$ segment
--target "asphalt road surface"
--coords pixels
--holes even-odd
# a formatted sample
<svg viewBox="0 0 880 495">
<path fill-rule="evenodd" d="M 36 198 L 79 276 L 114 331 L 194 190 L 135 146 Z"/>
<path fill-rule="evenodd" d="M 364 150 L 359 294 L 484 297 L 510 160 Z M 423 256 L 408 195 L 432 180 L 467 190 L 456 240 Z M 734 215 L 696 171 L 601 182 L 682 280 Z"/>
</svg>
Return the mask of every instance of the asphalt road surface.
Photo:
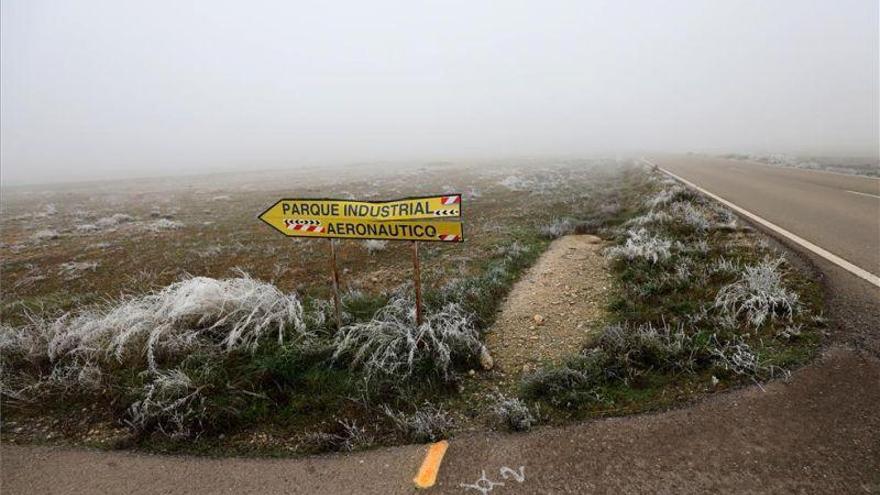
<svg viewBox="0 0 880 495">
<path fill-rule="evenodd" d="M 696 156 L 660 156 L 650 160 L 667 170 L 800 236 L 875 275 L 880 275 L 880 179 L 765 165 L 753 162 Z"/>
<path fill-rule="evenodd" d="M 880 289 L 809 252 L 794 259 L 822 280 L 829 303 L 830 330 L 828 348 L 816 362 L 795 372 L 790 382 L 777 382 L 713 396 L 691 406 L 660 413 L 588 422 L 563 428 L 541 428 L 529 434 L 470 433 L 453 438 L 440 471 L 438 485 L 427 493 L 489 494 L 554 493 L 880 493 L 880 305 Z M 358 493 L 379 494 L 416 492 L 412 480 L 424 454 L 424 446 L 385 448 L 362 453 L 286 460 L 184 458 L 39 446 L 23 447 L 3 445 L 0 469 L 3 494 L 34 493 L 196 493 L 200 494 L 243 493 Z M 870 182 L 814 172 L 781 170 L 755 165 L 692 157 L 653 157 L 656 163 L 751 211 L 767 215 L 775 223 L 877 274 L 877 205 L 846 191 L 877 193 Z M 461 485 L 474 485 L 485 472 L 481 491 Z"/>
</svg>

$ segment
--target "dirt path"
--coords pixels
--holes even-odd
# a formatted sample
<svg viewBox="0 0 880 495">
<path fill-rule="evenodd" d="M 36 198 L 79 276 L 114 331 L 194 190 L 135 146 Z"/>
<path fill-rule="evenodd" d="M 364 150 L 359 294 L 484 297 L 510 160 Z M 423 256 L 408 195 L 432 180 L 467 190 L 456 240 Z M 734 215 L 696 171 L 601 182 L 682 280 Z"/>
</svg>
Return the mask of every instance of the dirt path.
<svg viewBox="0 0 880 495">
<path fill-rule="evenodd" d="M 611 282 L 601 251 L 601 238 L 589 235 L 571 235 L 555 240 L 537 262 L 512 289 L 496 322 L 486 335 L 486 342 L 499 370 L 507 374 L 515 375 L 533 369 L 541 361 L 559 361 L 566 355 L 579 350 L 603 315 L 603 307 Z"/>
</svg>

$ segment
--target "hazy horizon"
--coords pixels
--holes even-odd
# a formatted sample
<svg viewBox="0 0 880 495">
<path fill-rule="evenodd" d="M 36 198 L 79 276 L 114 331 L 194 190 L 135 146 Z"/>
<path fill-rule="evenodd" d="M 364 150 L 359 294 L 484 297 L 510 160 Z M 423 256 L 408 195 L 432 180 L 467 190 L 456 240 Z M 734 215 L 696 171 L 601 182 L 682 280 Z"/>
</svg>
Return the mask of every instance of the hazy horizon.
<svg viewBox="0 0 880 495">
<path fill-rule="evenodd" d="M 776 153 L 873 156 L 880 154 L 880 57 L 877 1 L 815 2 L 790 1 L 700 2 L 540 2 L 492 4 L 487 2 L 412 3 L 154 2 L 136 4 L 86 0 L 63 2 L 5 0 L 0 6 L 0 154 L 4 185 L 388 161 L 476 160 L 520 156 L 588 156 L 647 151 Z"/>
</svg>

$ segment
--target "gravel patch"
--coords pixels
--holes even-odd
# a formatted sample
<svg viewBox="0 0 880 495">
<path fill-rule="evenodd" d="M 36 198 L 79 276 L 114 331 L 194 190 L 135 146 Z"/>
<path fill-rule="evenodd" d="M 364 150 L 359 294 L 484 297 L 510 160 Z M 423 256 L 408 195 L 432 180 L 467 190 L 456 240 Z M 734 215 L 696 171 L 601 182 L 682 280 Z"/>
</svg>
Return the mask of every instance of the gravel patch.
<svg viewBox="0 0 880 495">
<path fill-rule="evenodd" d="M 538 261 L 513 288 L 496 322 L 487 332 L 486 343 L 500 371 L 507 374 L 517 375 L 534 369 L 539 362 L 559 362 L 567 355 L 578 352 L 587 341 L 591 333 L 604 316 L 604 307 L 612 282 L 601 250 L 604 246 L 600 238 L 590 235 L 569 235 L 554 241 Z"/>
</svg>

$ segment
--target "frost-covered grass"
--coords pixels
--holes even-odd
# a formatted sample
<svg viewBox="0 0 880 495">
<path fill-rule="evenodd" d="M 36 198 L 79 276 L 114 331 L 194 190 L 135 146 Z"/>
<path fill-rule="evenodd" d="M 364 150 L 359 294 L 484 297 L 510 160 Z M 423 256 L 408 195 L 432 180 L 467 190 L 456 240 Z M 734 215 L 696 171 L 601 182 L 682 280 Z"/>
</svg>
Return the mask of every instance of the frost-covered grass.
<svg viewBox="0 0 880 495">
<path fill-rule="evenodd" d="M 336 333 L 334 359 L 346 362 L 363 373 L 367 379 L 382 378 L 406 379 L 419 370 L 427 370 L 443 379 L 449 379 L 454 359 L 472 359 L 478 355 L 482 345 L 472 317 L 459 304 L 449 303 L 434 311 L 429 311 L 421 325 L 415 324 L 415 308 L 412 299 L 405 295 L 395 295 L 371 320 L 346 326 Z"/>
<path fill-rule="evenodd" d="M 707 231 L 712 227 L 712 223 L 705 213 L 691 202 L 685 201 L 680 201 L 671 204 L 669 209 L 673 216 L 677 216 L 686 225 L 699 232 L 703 232 Z"/>
<path fill-rule="evenodd" d="M 363 244 L 366 249 L 368 253 L 373 254 L 377 252 L 384 251 L 387 247 L 389 241 L 371 239 L 363 241 Z"/>
<path fill-rule="evenodd" d="M 675 183 L 656 179 L 644 183 L 635 181 L 632 189 L 647 198 L 629 212 L 616 231 L 616 243 L 606 250 L 617 283 L 611 305 L 610 323 L 598 336 L 585 343 L 584 350 L 561 365 L 544 367 L 523 378 L 520 391 L 524 397 L 548 404 L 555 410 L 578 416 L 644 410 L 669 404 L 673 395 L 690 396 L 705 388 L 718 389 L 787 375 L 786 369 L 808 360 L 818 345 L 817 321 L 812 316 L 819 306 L 820 293 L 804 274 L 784 269 L 784 261 L 751 230 L 739 229 L 734 214 Z"/>
<path fill-rule="evenodd" d="M 384 296 L 351 289 L 342 295 L 344 328 L 335 330 L 332 304 L 328 299 L 303 299 L 243 274 L 234 278 L 189 277 L 147 294 L 129 296 L 56 317 L 33 315 L 27 324 L 1 327 L 0 344 L 4 357 L 1 385 L 4 397 L 20 407 L 42 401 L 88 400 L 112 403 L 115 419 L 146 439 L 154 433 L 172 439 L 191 438 L 225 429 L 248 418 L 295 414 L 300 406 L 312 411 L 307 416 L 323 417 L 322 408 L 338 409 L 352 396 L 360 395 L 368 412 L 389 400 L 399 403 L 412 397 L 412 384 L 418 383 L 424 393 L 444 393 L 442 387 L 475 363 L 483 349 L 479 319 L 483 309 L 494 314 L 493 299 L 497 302 L 536 253 L 535 246 L 514 241 L 493 251 L 489 258 L 496 260 L 483 276 L 458 278 L 457 285 L 465 291 L 443 289 L 427 292 L 425 322 L 417 327 L 410 286 Z M 414 422 L 405 438 L 420 438 L 446 432 L 448 428 L 421 428 L 419 420 L 439 422 L 447 415 L 420 413 L 406 420 Z M 350 438 L 347 433 L 317 431 L 314 436 L 333 440 L 334 450 Z"/>
<path fill-rule="evenodd" d="M 66 262 L 59 265 L 59 273 L 67 280 L 71 280 L 79 277 L 84 272 L 95 271 L 99 265 L 99 263 L 95 261 L 69 261 L 71 262 Z"/>
<path fill-rule="evenodd" d="M 513 431 L 527 432 L 538 422 L 525 402 L 518 398 L 499 395 L 495 400 L 492 410 L 497 423 Z"/>
<path fill-rule="evenodd" d="M 3 393 L 9 397 L 26 402 L 44 399 L 55 393 L 68 394 L 101 395 L 114 400 L 131 401 L 123 420 L 136 430 L 156 428 L 171 435 L 188 434 L 202 430 L 201 422 L 209 414 L 216 414 L 219 402 L 211 400 L 228 392 L 214 381 L 223 363 L 235 362 L 270 343 L 280 347 L 287 345 L 307 347 L 315 337 L 305 326 L 302 304 L 296 295 L 283 293 L 274 286 L 243 275 L 236 278 L 220 280 L 203 277 L 189 278 L 152 293 L 128 298 L 57 318 L 32 317 L 30 323 L 16 327 L 4 325 L 0 339 L 4 354 Z"/>
<path fill-rule="evenodd" d="M 560 377 L 546 386 L 579 391 L 572 403 L 611 409 L 625 408 L 635 396 L 659 389 L 670 399 L 689 395 L 681 383 L 718 375 L 722 389 L 750 376 L 737 374 L 748 363 L 745 343 L 763 368 L 799 362 L 799 349 L 812 340 L 814 323 L 796 310 L 791 322 L 779 317 L 737 341 L 746 323 L 713 304 L 718 289 L 739 279 L 738 269 L 761 261 L 737 246 L 745 244 L 731 216 L 671 182 L 655 183 L 630 169 L 620 174 L 595 169 L 593 162 L 576 161 L 556 168 L 535 164 L 515 169 L 476 171 L 466 179 L 442 167 L 359 184 L 335 185 L 320 194 L 380 199 L 429 194 L 442 190 L 466 191 L 467 242 L 459 245 L 425 244 L 422 253 L 426 325 L 415 328 L 410 288 L 398 289 L 409 280 L 409 260 L 385 253 L 371 257 L 366 242 L 342 241 L 338 244 L 342 287 L 342 331 L 337 329 L 328 283 L 326 242 L 282 238 L 254 221 L 253 214 L 265 207 L 256 188 L 242 181 L 225 189 L 203 184 L 167 196 L 159 189 L 135 200 L 118 191 L 94 200 L 81 196 L 32 198 L 3 218 L 3 328 L 0 333 L 4 417 L 23 425 L 61 423 L 49 428 L 75 443 L 110 424 L 133 434 L 126 442 L 146 450 L 282 454 L 355 449 L 372 444 L 440 438 L 455 433 L 450 417 L 469 430 L 501 416 L 513 430 L 529 422 L 526 413 L 545 421 L 544 398 L 526 403 L 505 388 L 509 403 L 496 416 L 494 394 L 500 376 L 479 366 L 483 332 L 492 324 L 508 291 L 557 234 L 540 229 L 559 220 L 558 233 L 588 231 L 624 248 L 631 230 L 668 243 L 668 255 L 610 259 L 618 281 L 608 320 L 638 335 L 621 340 L 631 347 L 636 340 L 651 352 L 615 353 L 622 378 L 591 382 L 600 354 L 586 351 L 575 366 L 542 370 Z M 721 354 L 692 359 L 684 354 L 670 355 L 680 328 L 685 334 L 684 347 L 709 342 L 713 328 Z M 58 265 L 69 260 L 100 263 L 68 280 Z M 31 242 L 33 231 L 54 228 L 65 242 Z M 134 220 L 105 228 L 96 224 L 118 212 L 130 213 Z M 51 199 L 61 206 L 54 215 L 18 215 L 39 210 Z M 690 208 L 710 221 L 708 230 L 687 223 Z M 252 292 L 235 271 L 240 266 L 263 288 Z M 291 193 L 308 195 L 322 189 L 305 184 Z M 724 255 L 724 269 L 708 271 Z M 218 193 L 230 198 L 204 204 Z M 790 289 L 791 272 L 784 272 L 783 283 Z M 615 349 L 610 331 L 603 346 Z M 605 383 L 597 390 L 583 383 Z"/>
<path fill-rule="evenodd" d="M 574 233 L 575 229 L 575 222 L 570 219 L 567 218 L 563 219 L 556 219 L 549 223 L 542 225 L 539 230 L 542 236 L 549 239 L 554 239 Z"/>
<path fill-rule="evenodd" d="M 275 287 L 244 275 L 238 278 L 220 280 L 203 277 L 195 277 L 173 284 L 158 292 L 122 300 L 108 307 L 65 316 L 52 323 L 47 350 L 49 358 L 58 359 L 68 355 L 112 356 L 120 362 L 128 356 L 145 356 L 150 370 L 157 371 L 160 356 L 187 354 L 195 349 L 208 347 L 227 352 L 238 349 L 252 350 L 269 335 L 283 345 L 285 337 L 301 341 L 310 337 L 304 325 L 302 305 L 296 296 L 283 294 Z"/>
<path fill-rule="evenodd" d="M 671 256 L 672 241 L 652 234 L 644 228 L 635 230 L 630 230 L 626 232 L 626 242 L 621 246 L 613 246 L 607 250 L 606 254 L 613 259 L 631 261 L 640 259 L 648 261 L 653 264 L 668 260 Z"/>
<path fill-rule="evenodd" d="M 735 318 L 743 317 L 752 327 L 759 328 L 766 322 L 772 319 L 783 318 L 790 321 L 798 305 L 799 298 L 798 294 L 786 288 L 783 283 L 782 267 L 785 259 L 778 258 L 774 260 L 766 259 L 754 265 L 744 267 L 739 279 L 721 289 L 715 299 L 715 307 L 719 308 Z"/>
<path fill-rule="evenodd" d="M 626 222 L 626 226 L 643 227 L 654 224 L 660 224 L 672 221 L 672 216 L 664 211 L 658 211 L 652 210 L 644 214 L 633 218 Z"/>
<path fill-rule="evenodd" d="M 148 224 L 144 225 L 147 230 L 156 232 L 168 230 L 175 230 L 183 228 L 184 224 L 181 222 L 166 218 L 161 218 Z"/>
<path fill-rule="evenodd" d="M 664 207 L 676 201 L 686 201 L 693 198 L 694 194 L 686 188 L 678 184 L 673 184 L 664 188 L 645 201 L 645 206 L 650 209 L 655 209 L 660 207 Z"/>
<path fill-rule="evenodd" d="M 339 241 L 338 261 L 342 282 L 342 332 L 337 329 L 328 283 L 326 242 L 283 238 L 253 219 L 277 189 L 281 176 L 256 185 L 249 176 L 219 186 L 219 177 L 127 184 L 21 194 L 3 216 L 2 316 L 6 325 L 3 361 L 4 416 L 27 423 L 62 418 L 56 432 L 75 443 L 90 435 L 91 425 L 104 421 L 137 434 L 129 443 L 146 449 L 212 451 L 220 433 L 228 436 L 221 444 L 255 445 L 275 428 L 281 437 L 305 444 L 308 435 L 329 448 L 340 449 L 364 424 L 380 443 L 405 439 L 385 416 L 383 405 L 411 414 L 425 401 L 442 406 L 449 416 L 484 424 L 485 414 L 468 420 L 457 400 L 472 392 L 466 386 L 473 367 L 479 379 L 497 380 L 479 365 L 483 336 L 512 285 L 550 243 L 538 229 L 561 218 L 565 232 L 585 228 L 592 232 L 609 227 L 628 205 L 617 193 L 613 160 L 572 160 L 562 163 L 501 164 L 497 167 L 428 166 L 388 176 L 335 178 L 333 183 L 311 183 L 301 177 L 288 181 L 292 194 L 380 200 L 458 190 L 465 194 L 466 243 L 422 245 L 422 278 L 427 324 L 417 328 L 412 319 L 411 288 L 403 288 L 408 300 L 399 302 L 397 289 L 409 280 L 409 260 L 388 253 L 399 248 L 383 242 Z M 297 317 L 278 327 L 257 314 L 251 320 L 233 296 L 215 305 L 212 290 L 229 285 L 238 267 L 271 284 L 284 298 L 295 297 L 301 306 L 302 332 Z M 63 242 L 34 242 L 31 235 L 42 229 L 55 231 Z M 68 261 L 98 263 L 95 270 L 59 267 Z M 43 211 L 49 202 L 59 205 L 55 212 Z M 241 305 L 252 307 L 259 304 L 244 298 Z"/>
<path fill-rule="evenodd" d="M 409 414 L 401 411 L 395 411 L 386 405 L 383 410 L 387 418 L 391 421 L 398 432 L 410 441 L 423 443 L 442 439 L 448 436 L 454 428 L 455 423 L 450 414 L 441 407 L 437 407 L 426 403 L 420 407 L 414 412 Z"/>
<path fill-rule="evenodd" d="M 122 224 L 131 222 L 135 219 L 130 215 L 117 213 L 110 216 L 101 218 L 96 221 L 95 225 L 100 228 L 108 228 L 116 226 Z"/>
<path fill-rule="evenodd" d="M 207 410 L 201 390 L 184 371 L 177 369 L 165 371 L 161 370 L 154 373 L 152 380 L 137 390 L 138 398 L 129 408 L 128 424 L 137 431 L 145 431 L 154 426 L 169 436 L 189 436 L 192 427 L 200 431 L 203 427 L 202 422 L 207 415 Z"/>
</svg>

